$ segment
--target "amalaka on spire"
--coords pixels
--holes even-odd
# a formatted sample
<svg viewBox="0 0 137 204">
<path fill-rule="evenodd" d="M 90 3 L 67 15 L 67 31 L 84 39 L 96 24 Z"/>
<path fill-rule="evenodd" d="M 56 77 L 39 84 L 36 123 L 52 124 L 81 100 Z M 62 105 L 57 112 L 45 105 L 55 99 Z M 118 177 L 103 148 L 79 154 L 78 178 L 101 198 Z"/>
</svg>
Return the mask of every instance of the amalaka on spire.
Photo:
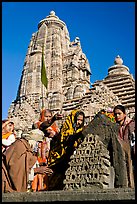
<svg viewBox="0 0 137 204">
<path fill-rule="evenodd" d="M 123 62 L 122 58 L 118 55 L 117 56 L 115 59 L 114 64 L 117 65 L 117 64 L 122 65 L 123 63 Z"/>
</svg>

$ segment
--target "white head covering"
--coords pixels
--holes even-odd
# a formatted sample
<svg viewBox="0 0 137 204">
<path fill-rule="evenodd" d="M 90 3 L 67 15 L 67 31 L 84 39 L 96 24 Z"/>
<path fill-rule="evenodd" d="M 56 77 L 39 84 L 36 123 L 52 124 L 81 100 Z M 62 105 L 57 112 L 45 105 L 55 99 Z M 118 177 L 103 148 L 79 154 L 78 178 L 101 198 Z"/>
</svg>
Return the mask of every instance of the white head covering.
<svg viewBox="0 0 137 204">
<path fill-rule="evenodd" d="M 43 141 L 44 135 L 44 133 L 42 131 L 38 129 L 33 129 L 35 130 L 32 130 L 26 133 L 22 133 L 22 137 L 28 140 L 35 140 L 36 142 L 41 141 Z"/>
</svg>

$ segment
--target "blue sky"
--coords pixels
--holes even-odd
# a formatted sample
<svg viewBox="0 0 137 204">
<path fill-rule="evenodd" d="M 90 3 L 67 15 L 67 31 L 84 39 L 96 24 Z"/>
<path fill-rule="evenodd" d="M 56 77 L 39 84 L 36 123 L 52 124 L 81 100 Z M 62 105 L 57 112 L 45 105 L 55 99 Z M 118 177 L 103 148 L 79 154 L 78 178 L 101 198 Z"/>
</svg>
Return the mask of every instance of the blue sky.
<svg viewBox="0 0 137 204">
<path fill-rule="evenodd" d="M 8 114 L 8 110 L 13 100 L 15 100 L 22 72 L 24 62 L 28 47 L 32 34 L 38 30 L 38 23 L 48 15 L 53 10 L 60 19 L 66 23 L 69 33 L 71 42 L 77 37 L 80 37 L 81 46 L 89 61 L 92 74 L 91 79 L 91 83 L 93 83 L 97 80 L 102 80 L 108 75 L 108 68 L 114 64 L 114 59 L 118 54 L 123 60 L 123 64 L 129 67 L 130 72 L 135 79 L 135 2 L 2 2 L 2 119 L 6 118 Z"/>
</svg>

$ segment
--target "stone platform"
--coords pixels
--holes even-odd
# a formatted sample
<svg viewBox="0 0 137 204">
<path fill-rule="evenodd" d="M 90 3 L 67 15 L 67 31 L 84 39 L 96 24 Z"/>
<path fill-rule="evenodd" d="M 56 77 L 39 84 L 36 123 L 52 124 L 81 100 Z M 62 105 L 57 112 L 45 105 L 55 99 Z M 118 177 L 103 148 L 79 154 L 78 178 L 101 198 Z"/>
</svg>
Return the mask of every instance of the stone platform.
<svg viewBox="0 0 137 204">
<path fill-rule="evenodd" d="M 111 189 L 103 190 L 105 189 L 95 190 L 79 190 L 67 191 L 63 190 L 57 191 L 50 191 L 38 192 L 34 192 L 10 193 L 3 193 L 2 196 L 2 202 L 46 202 L 65 201 L 110 201 L 117 201 L 115 200 L 122 201 L 130 201 L 135 202 L 135 190 L 133 189 L 125 188 L 127 189 L 120 188 L 116 188 L 118 189 Z"/>
</svg>

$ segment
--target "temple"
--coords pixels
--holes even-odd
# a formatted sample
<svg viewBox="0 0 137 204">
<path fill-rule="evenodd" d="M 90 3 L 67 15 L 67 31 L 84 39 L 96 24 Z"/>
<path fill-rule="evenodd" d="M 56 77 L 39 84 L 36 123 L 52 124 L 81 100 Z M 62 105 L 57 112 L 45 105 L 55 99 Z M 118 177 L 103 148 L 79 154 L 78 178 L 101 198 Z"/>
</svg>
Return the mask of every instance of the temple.
<svg viewBox="0 0 137 204">
<path fill-rule="evenodd" d="M 71 156 L 68 164 L 68 168 L 63 173 L 55 172 L 50 181 L 48 191 L 25 193 L 6 193 L 2 195 L 3 202 L 10 201 L 28 201 L 68 201 L 119 200 L 135 200 L 135 191 L 133 170 L 126 163 L 126 156 L 125 151 L 117 139 L 118 131 L 117 123 L 113 122 L 105 115 L 98 112 L 104 109 L 112 109 L 118 104 L 124 105 L 127 110 L 127 113 L 132 119 L 135 115 L 135 81 L 127 66 L 124 65 L 121 57 L 117 55 L 114 60 L 114 64 L 108 68 L 108 75 L 101 80 L 96 80 L 91 87 L 90 77 L 92 80 L 90 65 L 85 54 L 83 53 L 79 37 L 77 37 L 71 42 L 66 24 L 56 16 L 54 11 L 51 11 L 49 15 L 38 23 L 38 30 L 33 33 L 28 46 L 16 99 L 12 103 L 8 112 L 8 118 L 14 122 L 18 138 L 23 131 L 27 131 L 31 129 L 34 122 L 39 119 L 40 113 L 43 106 L 50 109 L 55 113 L 59 111 L 64 115 L 64 119 L 73 109 L 81 109 L 85 114 L 85 122 L 86 128 L 82 131 L 83 139 L 81 143 Z M 42 54 L 44 54 L 45 69 L 48 81 L 47 88 L 41 83 Z"/>
<path fill-rule="evenodd" d="M 16 99 L 12 103 L 8 112 L 8 117 L 14 121 L 16 130 L 26 130 L 31 129 L 32 125 L 39 117 L 40 111 L 43 106 L 52 110 L 54 112 L 61 111 L 66 116 L 71 110 L 79 108 L 85 112 L 87 124 L 99 110 L 107 108 L 113 108 L 115 105 L 120 104 L 124 105 L 127 109 L 129 116 L 133 117 L 135 113 L 135 81 L 133 77 L 129 72 L 129 68 L 123 64 L 123 59 L 119 56 L 115 57 L 114 64 L 108 70 L 108 75 L 103 80 L 97 81 L 91 86 L 90 80 L 91 72 L 90 66 L 86 55 L 83 53 L 79 37 L 77 37 L 71 42 L 66 24 L 56 16 L 55 12 L 51 11 L 49 15 L 38 23 L 38 30 L 32 34 L 25 58 L 21 77 Z M 44 58 L 48 83 L 47 89 L 41 82 L 41 69 L 42 47 L 44 51 Z"/>
</svg>

